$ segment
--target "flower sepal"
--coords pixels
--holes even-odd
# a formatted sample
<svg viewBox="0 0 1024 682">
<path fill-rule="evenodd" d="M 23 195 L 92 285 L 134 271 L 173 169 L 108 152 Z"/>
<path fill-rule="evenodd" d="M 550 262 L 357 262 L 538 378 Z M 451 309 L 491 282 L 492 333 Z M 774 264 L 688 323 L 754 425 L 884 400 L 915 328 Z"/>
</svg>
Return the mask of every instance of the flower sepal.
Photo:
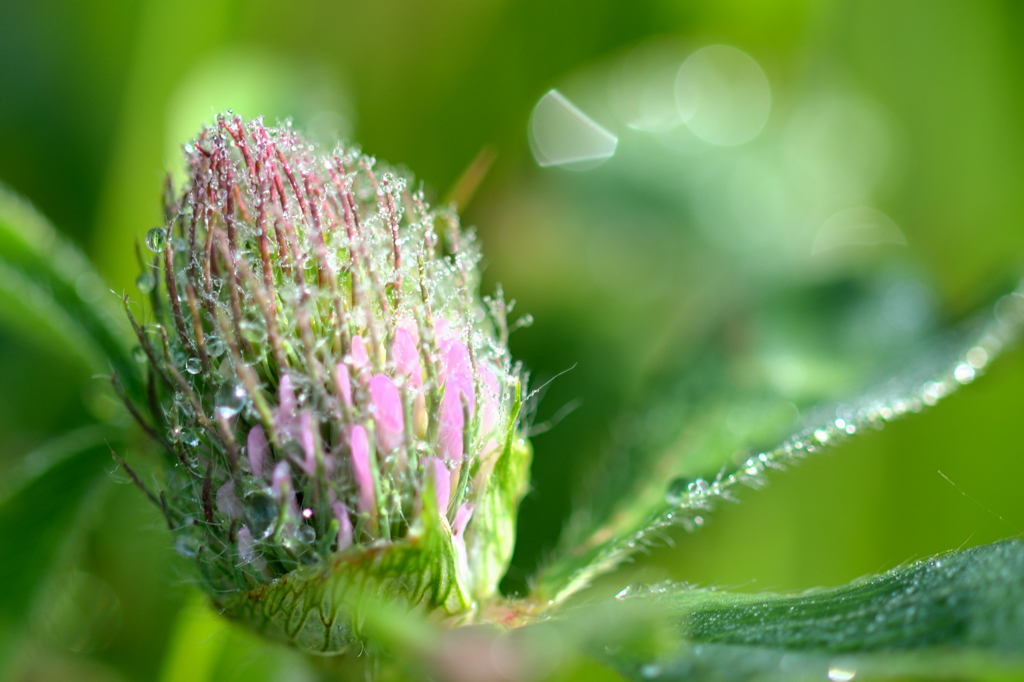
<svg viewBox="0 0 1024 682">
<path fill-rule="evenodd" d="M 465 573 L 460 567 L 459 550 L 448 520 L 439 512 L 431 478 L 423 495 L 423 509 L 405 537 L 397 541 L 353 546 L 332 556 L 330 560 L 299 568 L 277 579 L 250 590 L 230 592 L 213 596 L 213 604 L 225 616 L 273 639 L 286 642 L 313 653 L 336 654 L 365 641 L 364 623 L 367 609 L 381 608 L 381 603 L 407 611 L 419 609 L 435 618 L 471 621 L 476 608 Z"/>
</svg>

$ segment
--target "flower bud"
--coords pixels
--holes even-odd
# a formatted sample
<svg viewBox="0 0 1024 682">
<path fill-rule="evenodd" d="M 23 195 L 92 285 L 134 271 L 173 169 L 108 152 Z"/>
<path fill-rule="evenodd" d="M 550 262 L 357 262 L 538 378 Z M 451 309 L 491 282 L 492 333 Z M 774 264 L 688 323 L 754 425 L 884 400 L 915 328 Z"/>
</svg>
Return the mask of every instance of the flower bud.
<svg viewBox="0 0 1024 682">
<path fill-rule="evenodd" d="M 222 115 L 185 148 L 190 180 L 180 195 L 165 207 L 166 223 L 147 234 L 146 245 L 153 255 L 145 271 L 159 284 L 147 292 L 151 309 L 142 324 L 129 311 L 148 365 L 151 423 L 143 425 L 166 449 L 169 463 L 159 500 L 179 547 L 187 547 L 211 599 L 224 613 L 266 633 L 319 651 L 336 652 L 360 638 L 359 600 L 370 594 L 468 620 L 497 593 L 497 584 L 512 554 L 517 506 L 525 490 L 531 449 L 518 433 L 520 381 L 508 353 L 504 301 L 479 299 L 479 254 L 473 233 L 461 229 L 453 211 L 431 209 L 406 176 L 349 147 L 323 153 L 290 129 Z"/>
</svg>

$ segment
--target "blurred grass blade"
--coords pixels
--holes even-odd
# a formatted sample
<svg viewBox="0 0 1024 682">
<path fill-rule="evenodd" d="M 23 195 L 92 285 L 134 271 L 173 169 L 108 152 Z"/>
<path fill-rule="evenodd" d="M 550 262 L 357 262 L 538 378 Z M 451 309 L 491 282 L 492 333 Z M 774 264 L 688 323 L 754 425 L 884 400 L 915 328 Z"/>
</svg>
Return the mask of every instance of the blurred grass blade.
<svg viewBox="0 0 1024 682">
<path fill-rule="evenodd" d="M 770 468 L 783 469 L 801 458 L 904 415 L 924 409 L 973 380 L 1019 333 L 1024 320 L 1024 295 L 1020 290 L 1003 297 L 992 310 L 955 329 L 924 329 L 917 337 L 874 347 L 851 344 L 849 349 L 834 341 L 871 302 L 846 290 L 828 292 L 812 291 L 782 296 L 784 310 L 767 301 L 749 324 L 764 341 L 753 342 L 745 352 L 729 351 L 729 338 L 713 337 L 687 366 L 662 373 L 672 378 L 654 393 L 653 406 L 639 416 L 610 460 L 603 463 L 592 489 L 606 486 L 605 502 L 582 505 L 567 529 L 560 555 L 538 574 L 534 596 L 541 602 L 560 602 L 613 568 L 671 524 L 694 528 L 703 524 L 703 515 L 722 499 L 733 501 L 739 486 L 761 487 Z M 876 377 L 875 383 L 857 387 L 859 377 Z"/>
<path fill-rule="evenodd" d="M 82 506 L 95 486 L 105 478 L 107 469 L 112 467 L 107 441 L 111 436 L 111 430 L 99 427 L 91 427 L 70 433 L 27 455 L 16 470 L 8 473 L 0 490 L 0 570 L 0 620 L 17 621 L 25 616 L 41 584 L 49 575 L 50 566 L 63 550 L 69 533 L 78 525 Z"/>
<path fill-rule="evenodd" d="M 987 679 L 1019 679 L 1024 673 L 1024 542 L 1006 541 L 933 558 L 840 587 L 791 596 L 725 593 L 672 584 L 636 589 L 617 597 L 615 604 L 580 609 L 566 616 L 566 628 L 590 628 L 585 649 L 635 680 L 748 680 Z M 649 647 L 638 655 L 635 648 L 617 646 L 618 632 L 595 636 L 593 623 L 599 610 L 605 623 L 617 623 L 620 615 L 659 630 L 662 641 L 657 649 Z"/>
<path fill-rule="evenodd" d="M 113 366 L 131 396 L 141 396 L 141 384 L 136 363 L 132 361 L 130 335 L 119 309 L 119 301 L 108 289 L 84 255 L 59 235 L 32 206 L 0 185 L 0 319 L 9 326 L 32 336 L 57 351 L 77 357 L 92 370 L 106 373 Z"/>
</svg>

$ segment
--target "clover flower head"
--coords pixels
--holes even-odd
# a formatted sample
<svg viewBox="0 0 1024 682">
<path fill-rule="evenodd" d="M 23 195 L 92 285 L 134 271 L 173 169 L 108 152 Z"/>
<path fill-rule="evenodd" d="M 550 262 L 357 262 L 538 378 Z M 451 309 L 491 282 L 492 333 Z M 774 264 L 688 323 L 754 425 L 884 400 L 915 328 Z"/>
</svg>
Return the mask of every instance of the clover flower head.
<svg viewBox="0 0 1024 682">
<path fill-rule="evenodd" d="M 150 230 L 144 242 L 152 255 L 137 283 L 151 304 L 145 317 L 131 315 L 149 375 L 149 406 L 132 409 L 169 455 L 159 502 L 175 537 L 175 547 L 197 564 L 204 586 L 224 612 L 269 633 L 327 651 L 338 650 L 360 634 L 344 598 L 351 586 L 371 583 L 390 596 L 453 614 L 471 613 L 478 602 L 493 597 L 511 554 L 517 505 L 525 490 L 530 449 L 517 430 L 520 382 L 507 350 L 507 308 L 501 296 L 479 298 L 479 252 L 473 233 L 462 229 L 454 210 L 432 209 L 407 176 L 348 146 L 324 153 L 286 125 L 276 128 L 225 113 L 184 147 L 189 179 L 179 196 L 165 200 L 165 225 Z"/>
</svg>

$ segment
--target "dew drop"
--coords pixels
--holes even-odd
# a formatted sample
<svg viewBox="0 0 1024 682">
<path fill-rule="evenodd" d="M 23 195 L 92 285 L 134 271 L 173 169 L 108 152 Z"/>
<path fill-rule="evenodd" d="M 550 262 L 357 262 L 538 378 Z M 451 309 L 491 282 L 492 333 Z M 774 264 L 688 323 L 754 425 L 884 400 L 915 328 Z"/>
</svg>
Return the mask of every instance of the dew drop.
<svg viewBox="0 0 1024 682">
<path fill-rule="evenodd" d="M 661 676 L 662 672 L 662 665 L 652 663 L 650 664 L 646 664 L 641 667 L 641 676 L 647 679 L 655 679 Z"/>
<path fill-rule="evenodd" d="M 954 371 L 954 378 L 961 384 L 967 384 L 973 381 L 975 377 L 975 370 L 971 365 L 964 363 L 957 365 Z"/>
<path fill-rule="evenodd" d="M 153 252 L 158 253 L 162 252 L 167 243 L 167 234 L 164 228 L 160 227 L 154 227 L 148 231 L 145 237 L 145 242 L 148 249 Z"/>
<path fill-rule="evenodd" d="M 856 670 L 842 666 L 832 665 L 829 669 L 827 675 L 828 679 L 833 682 L 848 682 L 856 677 Z"/>
<path fill-rule="evenodd" d="M 195 557 L 198 553 L 199 547 L 199 543 L 197 539 L 191 536 L 185 535 L 180 535 L 175 539 L 174 544 L 175 550 L 182 556 L 188 558 Z"/>
<path fill-rule="evenodd" d="M 227 417 L 231 417 L 239 413 L 245 405 L 247 395 L 243 386 L 238 381 L 229 381 L 222 385 L 218 392 L 217 399 L 217 408 L 220 413 Z"/>
<path fill-rule="evenodd" d="M 673 505 L 679 505 L 684 501 L 687 495 L 687 491 L 693 480 L 684 477 L 680 477 L 671 481 L 668 486 L 666 494 L 666 503 Z"/>
<path fill-rule="evenodd" d="M 195 447 L 199 445 L 200 439 L 199 433 L 195 429 L 187 428 L 180 431 L 180 438 L 182 443 L 190 447 Z"/>
<path fill-rule="evenodd" d="M 265 339 L 266 333 L 265 325 L 262 320 L 244 320 L 240 325 L 240 330 L 243 337 L 250 342 L 255 343 L 261 343 Z"/>
<path fill-rule="evenodd" d="M 642 593 L 644 589 L 644 585 L 641 583 L 632 583 L 618 592 L 615 596 L 616 599 L 622 599 Z"/>
<path fill-rule="evenodd" d="M 132 350 L 132 354 L 134 358 L 137 362 L 142 363 L 146 362 L 147 358 L 146 354 L 144 350 L 141 346 L 137 345 Z"/>
<path fill-rule="evenodd" d="M 980 369 L 984 368 L 989 359 L 988 352 L 983 348 L 979 346 L 974 346 L 966 354 L 967 363 L 974 369 Z"/>
<path fill-rule="evenodd" d="M 316 538 L 316 532 L 311 526 L 305 525 L 301 525 L 296 531 L 295 535 L 297 540 L 305 544 L 311 544 L 315 542 Z"/>
<path fill-rule="evenodd" d="M 271 531 L 278 514 L 276 502 L 270 495 L 262 492 L 254 492 L 244 498 L 245 515 L 254 538 L 266 538 Z"/>
<path fill-rule="evenodd" d="M 136 280 L 136 285 L 139 291 L 144 294 L 151 293 L 155 287 L 155 279 L 150 273 L 143 273 L 138 276 Z"/>
<path fill-rule="evenodd" d="M 225 343 L 218 337 L 210 335 L 206 340 L 206 351 L 209 356 L 216 358 L 221 356 L 225 351 Z"/>
<path fill-rule="evenodd" d="M 199 374 L 202 370 L 201 362 L 199 358 L 195 357 L 190 357 L 186 362 L 185 366 L 186 370 L 189 374 L 195 375 Z"/>
</svg>

